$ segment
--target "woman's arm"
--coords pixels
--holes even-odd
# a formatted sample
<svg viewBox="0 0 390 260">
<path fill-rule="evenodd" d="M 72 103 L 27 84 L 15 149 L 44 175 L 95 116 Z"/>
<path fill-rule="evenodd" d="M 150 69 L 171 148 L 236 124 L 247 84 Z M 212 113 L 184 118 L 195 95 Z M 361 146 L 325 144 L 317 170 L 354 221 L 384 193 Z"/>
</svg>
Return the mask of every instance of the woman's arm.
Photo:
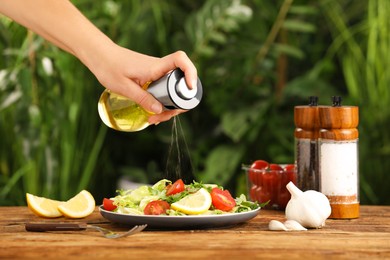
<svg viewBox="0 0 390 260">
<path fill-rule="evenodd" d="M 138 103 L 146 109 L 161 115 L 151 116 L 150 123 L 157 123 L 169 119 L 180 111 L 166 111 L 160 114 L 163 110 L 162 105 L 148 93 L 140 88 L 145 82 L 156 80 L 177 67 L 181 68 L 185 74 L 186 80 L 190 88 L 196 87 L 197 73 L 195 66 L 184 52 L 180 51 L 166 56 L 162 58 L 158 58 L 138 53 L 119 46 L 97 28 L 68 0 L 0 0 L 0 12 L 33 31 L 62 49 L 77 57 L 84 65 L 88 67 L 101 83 L 105 87 L 117 93 L 125 96 Z"/>
</svg>

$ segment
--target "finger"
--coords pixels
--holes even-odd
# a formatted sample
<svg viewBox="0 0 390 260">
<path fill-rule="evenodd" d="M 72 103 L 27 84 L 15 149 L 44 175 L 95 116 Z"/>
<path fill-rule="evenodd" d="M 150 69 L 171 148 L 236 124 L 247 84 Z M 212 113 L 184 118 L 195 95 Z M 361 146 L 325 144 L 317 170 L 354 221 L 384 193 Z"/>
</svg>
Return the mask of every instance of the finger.
<svg viewBox="0 0 390 260">
<path fill-rule="evenodd" d="M 168 110 L 163 112 L 159 114 L 153 115 L 149 117 L 148 122 L 150 124 L 157 124 L 161 122 L 168 121 L 175 116 L 176 116 L 179 114 L 186 112 L 188 110 L 174 109 L 172 110 Z"/>
<path fill-rule="evenodd" d="M 153 113 L 158 114 L 159 114 L 163 111 L 163 107 L 161 103 L 154 98 L 151 94 L 141 88 L 137 85 L 137 87 L 133 88 L 132 92 L 131 96 L 132 95 L 131 99 L 137 103 L 146 110 Z"/>
<path fill-rule="evenodd" d="M 169 71 L 176 68 L 179 68 L 184 72 L 185 76 L 186 82 L 190 89 L 196 88 L 197 86 L 197 70 L 195 66 L 184 51 L 178 51 L 176 52 L 168 55 L 161 58 L 162 61 L 158 63 L 157 71 L 160 73 L 163 72 Z"/>
<path fill-rule="evenodd" d="M 126 78 L 124 83 L 121 87 L 117 86 L 117 88 L 112 90 L 112 91 L 117 93 L 130 99 L 137 103 L 146 110 L 153 113 L 158 114 L 159 114 L 163 111 L 163 107 L 161 103 L 152 96 L 151 94 L 144 90 L 137 84 L 131 80 Z"/>
</svg>

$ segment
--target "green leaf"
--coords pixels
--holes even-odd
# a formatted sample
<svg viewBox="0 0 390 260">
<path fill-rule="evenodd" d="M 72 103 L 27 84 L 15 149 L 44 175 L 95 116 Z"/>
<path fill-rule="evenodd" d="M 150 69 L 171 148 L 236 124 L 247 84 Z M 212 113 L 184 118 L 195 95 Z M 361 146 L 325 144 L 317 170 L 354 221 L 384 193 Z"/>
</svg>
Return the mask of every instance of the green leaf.
<svg viewBox="0 0 390 260">
<path fill-rule="evenodd" d="M 226 43 L 226 36 L 222 33 L 218 32 L 214 32 L 214 33 L 210 35 L 210 40 L 220 44 L 222 44 Z"/>
<path fill-rule="evenodd" d="M 203 56 L 206 57 L 210 57 L 214 56 L 215 52 L 216 52 L 214 47 L 210 46 L 203 46 L 198 48 L 197 49 L 198 53 Z"/>
<path fill-rule="evenodd" d="M 312 6 L 306 5 L 294 5 L 290 7 L 289 12 L 290 14 L 305 15 L 314 15 L 318 13 L 318 8 Z"/>
<path fill-rule="evenodd" d="M 232 111 L 228 112 L 222 115 L 222 128 L 225 134 L 226 134 L 235 142 L 239 141 L 242 137 L 247 132 L 251 125 L 250 122 L 253 118 L 254 112 L 249 109 L 242 109 L 244 110 Z"/>
<path fill-rule="evenodd" d="M 226 19 L 223 19 L 217 24 L 220 29 L 226 32 L 232 32 L 238 29 L 239 27 L 238 21 L 234 19 L 224 18 Z"/>
<path fill-rule="evenodd" d="M 15 90 L 6 96 L 0 103 L 0 111 L 7 108 L 8 107 L 14 104 L 18 101 L 19 101 L 23 94 L 21 91 L 17 90 Z"/>
<path fill-rule="evenodd" d="M 305 57 L 305 53 L 300 49 L 296 47 L 290 45 L 284 44 L 274 44 L 275 51 L 286 54 L 286 55 L 300 59 L 302 59 Z"/>
<path fill-rule="evenodd" d="M 244 152 L 244 147 L 237 145 L 220 145 L 215 148 L 211 151 L 208 156 L 205 163 L 205 171 L 199 174 L 200 180 L 204 183 L 214 183 L 217 179 L 219 185 L 224 185 L 231 179 L 234 174 L 237 167 L 240 163 Z"/>
<path fill-rule="evenodd" d="M 311 33 L 316 31 L 316 26 L 312 24 L 303 21 L 297 20 L 285 20 L 283 24 L 283 28 L 288 30 L 289 31 L 293 31 L 307 33 Z"/>
</svg>

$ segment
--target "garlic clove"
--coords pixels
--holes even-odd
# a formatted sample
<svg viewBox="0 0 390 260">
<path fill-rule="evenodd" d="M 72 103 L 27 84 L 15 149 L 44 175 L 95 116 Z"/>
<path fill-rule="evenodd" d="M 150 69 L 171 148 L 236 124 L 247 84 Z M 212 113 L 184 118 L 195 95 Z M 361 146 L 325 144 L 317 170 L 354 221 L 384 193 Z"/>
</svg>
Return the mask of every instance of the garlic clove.
<svg viewBox="0 0 390 260">
<path fill-rule="evenodd" d="M 284 222 L 284 226 L 289 230 L 294 231 L 306 231 L 308 230 L 304 227 L 298 222 L 294 220 L 288 220 Z"/>
<path fill-rule="evenodd" d="M 288 230 L 282 222 L 275 220 L 271 220 L 269 223 L 269 230 L 274 231 L 288 231 Z"/>
<path fill-rule="evenodd" d="M 275 220 L 271 220 L 269 223 L 269 230 L 274 231 L 306 231 L 307 229 L 305 228 L 296 221 L 294 220 L 288 220 L 283 223 L 279 221 Z"/>
</svg>

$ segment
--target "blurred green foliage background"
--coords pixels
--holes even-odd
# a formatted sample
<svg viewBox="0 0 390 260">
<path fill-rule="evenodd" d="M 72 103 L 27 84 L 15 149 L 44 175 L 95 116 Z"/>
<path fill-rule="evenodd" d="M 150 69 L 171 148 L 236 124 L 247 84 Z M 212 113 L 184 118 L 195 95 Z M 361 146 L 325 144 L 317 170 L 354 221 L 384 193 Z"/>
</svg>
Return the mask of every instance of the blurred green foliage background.
<svg viewBox="0 0 390 260">
<path fill-rule="evenodd" d="M 262 159 L 277 163 L 292 163 L 294 159 L 294 131 L 293 112 L 294 106 L 307 104 L 309 95 L 319 96 L 319 104 L 330 105 L 332 95 L 342 95 L 344 105 L 357 105 L 360 109 L 359 141 L 360 171 L 360 196 L 362 204 L 390 204 L 389 192 L 390 182 L 390 108 L 390 18 L 390 0 L 321 0 L 317 1 L 301 0 L 202 0 L 198 1 L 184 0 L 159 1 L 155 0 L 73 0 L 74 4 L 97 26 L 117 43 L 133 50 L 155 56 L 163 56 L 180 49 L 185 51 L 195 63 L 204 87 L 204 98 L 197 108 L 180 116 L 195 175 L 198 181 L 219 183 L 235 193 L 245 192 L 245 177 L 240 164 Z M 25 205 L 25 192 L 66 201 L 82 189 L 90 189 L 98 203 L 102 198 L 114 195 L 119 179 L 126 178 L 134 182 L 153 183 L 162 177 L 166 166 L 172 131 L 172 122 L 150 127 L 138 133 L 122 133 L 107 128 L 98 118 L 97 101 L 103 89 L 94 77 L 78 60 L 5 17 L 0 17 L 0 205 Z"/>
</svg>

